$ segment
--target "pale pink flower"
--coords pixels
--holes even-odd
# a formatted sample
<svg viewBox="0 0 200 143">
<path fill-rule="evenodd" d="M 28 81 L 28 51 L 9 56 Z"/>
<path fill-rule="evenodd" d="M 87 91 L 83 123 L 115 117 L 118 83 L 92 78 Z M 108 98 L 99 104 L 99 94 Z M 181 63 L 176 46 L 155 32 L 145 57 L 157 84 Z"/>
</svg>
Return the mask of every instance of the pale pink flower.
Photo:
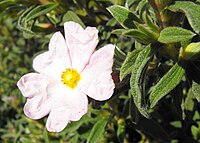
<svg viewBox="0 0 200 143">
<path fill-rule="evenodd" d="M 70 121 L 77 121 L 88 111 L 88 100 L 86 95 L 96 100 L 102 101 L 108 99 L 112 96 L 114 88 L 114 83 L 111 76 L 114 52 L 114 45 L 107 45 L 94 52 L 98 42 L 98 32 L 96 28 L 92 27 L 88 27 L 84 30 L 79 24 L 72 22 L 67 22 L 64 24 L 65 36 L 65 40 L 60 32 L 56 32 L 52 37 L 49 44 L 49 50 L 46 52 L 37 56 L 33 62 L 33 67 L 36 73 L 29 73 L 21 77 L 17 84 L 23 95 L 28 99 L 24 107 L 24 112 L 27 117 L 34 119 L 39 119 L 49 114 L 46 125 L 47 130 L 51 132 L 59 132 L 63 130 Z"/>
</svg>

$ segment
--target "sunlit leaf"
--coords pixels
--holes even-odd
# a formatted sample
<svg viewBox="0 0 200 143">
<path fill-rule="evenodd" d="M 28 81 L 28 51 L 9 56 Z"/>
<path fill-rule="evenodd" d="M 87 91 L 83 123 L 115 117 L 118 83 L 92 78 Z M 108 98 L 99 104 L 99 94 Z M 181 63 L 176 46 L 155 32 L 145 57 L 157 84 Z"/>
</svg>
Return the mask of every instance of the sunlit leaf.
<svg viewBox="0 0 200 143">
<path fill-rule="evenodd" d="M 172 43 L 184 41 L 191 39 L 192 39 L 193 36 L 194 38 L 195 34 L 194 33 L 188 30 L 178 27 L 168 27 L 162 30 L 158 39 L 159 42 L 164 43 Z"/>
<path fill-rule="evenodd" d="M 108 10 L 111 14 L 122 26 L 122 27 L 127 28 L 135 28 L 134 21 L 141 23 L 141 20 L 134 14 L 130 11 L 124 7 L 118 5 L 114 5 L 112 6 L 106 9 L 108 9 Z"/>
<path fill-rule="evenodd" d="M 192 84 L 192 90 L 193 94 L 198 101 L 199 103 L 200 101 L 200 84 L 196 83 L 198 82 L 193 81 Z"/>
</svg>

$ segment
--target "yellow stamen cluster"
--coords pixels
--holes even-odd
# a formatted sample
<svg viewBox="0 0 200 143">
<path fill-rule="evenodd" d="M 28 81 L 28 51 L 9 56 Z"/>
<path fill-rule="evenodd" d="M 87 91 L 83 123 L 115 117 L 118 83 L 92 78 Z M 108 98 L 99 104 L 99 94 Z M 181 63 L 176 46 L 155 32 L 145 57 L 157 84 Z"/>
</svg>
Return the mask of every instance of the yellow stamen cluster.
<svg viewBox="0 0 200 143">
<path fill-rule="evenodd" d="M 65 69 L 67 70 L 63 72 L 61 76 L 61 81 L 66 85 L 72 89 L 74 89 L 77 85 L 81 78 L 81 76 L 75 69 L 69 68 L 67 69 Z"/>
</svg>

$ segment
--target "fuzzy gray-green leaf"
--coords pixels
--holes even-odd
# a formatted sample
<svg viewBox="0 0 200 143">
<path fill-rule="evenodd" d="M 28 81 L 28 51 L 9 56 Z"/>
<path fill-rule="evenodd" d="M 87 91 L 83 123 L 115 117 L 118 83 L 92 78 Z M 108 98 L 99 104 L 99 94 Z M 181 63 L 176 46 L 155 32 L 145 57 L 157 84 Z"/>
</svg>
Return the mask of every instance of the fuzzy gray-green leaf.
<svg viewBox="0 0 200 143">
<path fill-rule="evenodd" d="M 136 49 L 133 51 L 128 53 L 128 54 L 123 64 L 122 65 L 121 69 L 120 70 L 120 80 L 123 80 L 127 75 L 131 73 L 134 66 L 135 61 L 138 55 L 141 50 L 142 49 Z"/>
<path fill-rule="evenodd" d="M 141 23 L 141 20 L 134 14 L 130 11 L 124 7 L 118 5 L 115 5 L 111 6 L 107 8 L 108 10 L 111 14 L 123 27 L 127 29 L 130 28 L 135 28 L 134 22 L 132 21 L 135 21 Z"/>
<path fill-rule="evenodd" d="M 150 55 L 151 49 L 151 48 L 152 47 L 148 46 L 140 52 L 135 62 L 130 81 L 131 91 L 132 97 L 133 95 L 134 102 L 139 111 L 143 116 L 147 117 L 149 116 L 147 110 L 147 108 L 144 102 L 145 98 L 140 88 L 140 80 L 142 76 L 144 69 L 151 57 Z"/>
<path fill-rule="evenodd" d="M 94 143 L 99 142 L 99 141 L 103 135 L 103 134 L 105 130 L 105 128 L 107 124 L 107 120 L 105 120 L 101 118 L 100 118 L 98 122 L 96 122 L 96 123 L 93 127 L 88 138 L 87 143 Z"/>
<path fill-rule="evenodd" d="M 149 44 L 155 41 L 153 40 L 155 39 L 151 39 L 153 38 L 149 36 L 144 33 L 140 30 L 136 29 L 128 29 L 130 30 L 126 30 L 123 34 L 123 35 L 133 38 L 139 42 L 145 44 Z"/>
<path fill-rule="evenodd" d="M 200 101 L 200 84 L 199 84 L 194 81 L 192 83 L 192 91 L 194 96 L 198 101 L 199 103 Z"/>
<path fill-rule="evenodd" d="M 185 72 L 184 68 L 180 66 L 180 65 L 176 63 L 161 79 L 155 86 L 152 91 L 149 97 L 150 103 L 150 108 L 153 108 L 160 99 L 162 98 L 178 85 L 182 79 L 183 76 Z"/>
<path fill-rule="evenodd" d="M 192 39 L 193 35 L 194 36 L 196 35 L 192 32 L 188 30 L 178 27 L 168 27 L 162 30 L 158 39 L 159 42 L 164 43 L 172 43 L 184 41 L 191 39 Z"/>
<path fill-rule="evenodd" d="M 195 4 L 194 2 L 186 1 L 176 1 L 178 2 L 174 2 L 176 3 L 168 8 L 169 9 L 174 12 L 181 12 L 185 13 L 186 16 L 191 26 L 197 34 L 198 33 L 200 32 L 200 5 Z"/>
</svg>

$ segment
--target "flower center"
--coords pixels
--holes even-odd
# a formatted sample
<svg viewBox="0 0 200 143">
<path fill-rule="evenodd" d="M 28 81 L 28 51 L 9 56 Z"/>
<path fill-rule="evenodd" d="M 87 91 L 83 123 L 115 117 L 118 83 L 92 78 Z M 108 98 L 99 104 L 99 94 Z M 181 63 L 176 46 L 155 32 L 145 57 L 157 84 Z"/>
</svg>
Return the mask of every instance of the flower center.
<svg viewBox="0 0 200 143">
<path fill-rule="evenodd" d="M 62 80 L 61 81 L 66 85 L 72 89 L 74 89 L 77 85 L 81 78 L 81 76 L 75 69 L 69 68 L 67 70 L 62 73 L 61 78 Z"/>
</svg>

